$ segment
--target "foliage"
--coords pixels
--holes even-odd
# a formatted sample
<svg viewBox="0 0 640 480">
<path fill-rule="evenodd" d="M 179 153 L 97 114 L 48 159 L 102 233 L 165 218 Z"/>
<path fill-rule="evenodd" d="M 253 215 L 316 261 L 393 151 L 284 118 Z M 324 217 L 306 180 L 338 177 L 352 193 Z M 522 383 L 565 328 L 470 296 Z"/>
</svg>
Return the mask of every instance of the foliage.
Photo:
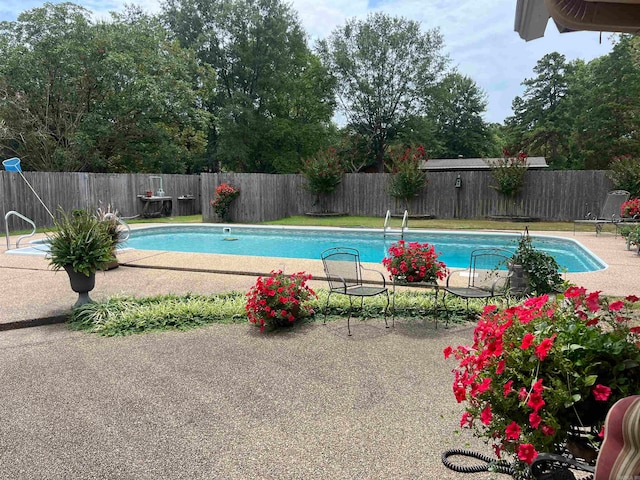
<svg viewBox="0 0 640 480">
<path fill-rule="evenodd" d="M 70 3 L 45 3 L 44 6 L 21 13 L 16 21 L 0 24 L 0 115 L 4 122 L 0 134 L 0 144 L 5 153 L 22 158 L 24 167 L 31 170 L 115 172 L 160 172 L 181 173 L 199 171 L 207 141 L 210 115 L 198 107 L 214 87 L 213 71 L 198 64 L 194 54 L 166 38 L 166 32 L 157 20 L 131 7 L 122 14 L 113 14 L 109 22 L 93 22 L 90 11 Z"/>
<path fill-rule="evenodd" d="M 552 301 L 547 295 L 528 299 L 523 304 L 501 310 L 494 306 L 485 308 L 474 332 L 474 342 L 471 346 L 446 347 L 445 358 L 453 354 L 460 364 L 454 371 L 453 391 L 458 402 L 467 402 L 459 425 L 474 429 L 475 434 L 493 443 L 497 457 L 505 452 L 516 455 L 520 461 L 529 463 L 541 452 L 552 452 L 565 441 L 570 426 L 601 426 L 607 411 L 620 398 L 640 392 L 640 327 L 633 327 L 625 312 L 638 298 L 633 296 L 609 304 L 599 297 L 599 292 L 588 293 L 584 288 L 570 287 L 563 295 Z"/>
<path fill-rule="evenodd" d="M 624 202 L 621 206 L 621 217 L 637 217 L 640 213 L 640 198 L 633 198 Z"/>
<path fill-rule="evenodd" d="M 317 196 L 326 195 L 333 193 L 342 181 L 344 173 L 344 167 L 334 148 L 320 151 L 313 156 L 304 161 L 302 172 L 307 181 L 306 188 L 309 192 Z"/>
<path fill-rule="evenodd" d="M 440 261 L 433 245 L 427 243 L 407 242 L 401 240 L 392 244 L 388 249 L 389 256 L 383 259 L 382 263 L 391 274 L 390 278 L 397 281 L 416 282 L 423 282 L 436 283 L 438 279 L 443 280 L 448 274 L 448 270 L 444 262 Z"/>
<path fill-rule="evenodd" d="M 221 219 L 226 220 L 228 216 L 228 212 L 232 202 L 240 195 L 240 190 L 226 183 L 222 183 L 215 188 L 215 197 L 210 202 L 211 205 L 216 213 Z"/>
<path fill-rule="evenodd" d="M 486 95 L 470 77 L 454 72 L 449 74 L 440 82 L 435 90 L 433 104 L 430 110 L 430 117 L 434 118 L 437 131 L 435 136 L 442 145 L 438 154 L 440 158 L 456 158 L 460 155 L 467 158 L 474 158 L 491 156 L 494 142 L 489 127 L 482 117 L 487 105 Z"/>
<path fill-rule="evenodd" d="M 613 184 L 614 188 L 628 191 L 632 197 L 640 197 L 640 162 L 637 157 L 628 154 L 613 157 L 609 165 L 609 169 L 607 172 L 607 176 Z"/>
<path fill-rule="evenodd" d="M 426 154 L 423 145 L 416 147 L 410 147 L 398 152 L 395 150 L 390 151 L 391 162 L 389 167 L 391 174 L 389 179 L 388 190 L 389 195 L 395 198 L 403 201 L 405 209 L 408 209 L 408 202 L 423 189 L 427 183 L 427 177 L 425 172 L 419 168 L 422 162 L 427 162 Z"/>
<path fill-rule="evenodd" d="M 519 240 L 517 249 L 512 259 L 514 264 L 521 265 L 528 278 L 528 292 L 537 295 L 556 292 L 563 285 L 563 280 L 559 272 L 559 266 L 553 256 L 545 251 L 539 250 L 534 247 L 530 236 L 526 232 Z"/>
<path fill-rule="evenodd" d="M 439 77 L 445 70 L 447 59 L 441 52 L 443 45 L 442 36 L 438 30 L 422 30 L 419 22 L 378 12 L 367 15 L 366 19 L 349 19 L 344 26 L 336 28 L 328 38 L 318 43 L 318 52 L 322 60 L 336 80 L 339 104 L 349 123 L 358 133 L 370 138 L 377 171 L 382 172 L 384 168 L 384 157 L 388 144 L 393 140 L 397 127 L 406 118 L 422 115 L 427 108 L 430 94 L 429 89 L 434 87 Z"/>
<path fill-rule="evenodd" d="M 204 107 L 218 119 L 212 130 L 209 154 L 222 164 L 222 169 L 235 171 L 291 173 L 299 170 L 302 160 L 325 146 L 329 123 L 334 111 L 333 80 L 319 60 L 309 49 L 304 31 L 297 15 L 290 5 L 281 0 L 168 0 L 163 3 L 162 16 L 172 33 L 183 45 L 195 50 L 200 61 L 217 72 L 218 86 L 212 99 Z"/>
<path fill-rule="evenodd" d="M 55 271 L 67 265 L 71 265 L 74 271 L 89 276 L 115 259 L 114 252 L 118 241 L 111 231 L 111 221 L 104 222 L 85 210 L 76 210 L 69 214 L 60 209 L 59 215 L 55 220 L 56 231 L 46 236 L 50 247 L 49 262 Z"/>
<path fill-rule="evenodd" d="M 272 271 L 269 277 L 265 278 L 261 276 L 257 279 L 255 284 L 247 294 L 246 313 L 250 322 L 260 326 L 262 332 L 267 326 L 271 329 L 290 325 L 297 320 L 314 314 L 314 309 L 306 302 L 311 298 L 316 297 L 316 293 L 305 283 L 311 279 L 311 275 L 299 272 L 286 277 L 282 270 Z"/>
<path fill-rule="evenodd" d="M 120 336 L 154 331 L 175 330 L 183 330 L 213 323 L 230 323 L 243 321 L 245 300 L 244 295 L 240 293 L 206 295 L 189 294 L 181 296 L 175 295 L 163 295 L 143 298 L 124 296 L 115 296 L 102 301 L 87 304 L 73 310 L 69 322 L 71 327 L 105 336 Z"/>
<path fill-rule="evenodd" d="M 491 160 L 487 160 L 493 178 L 497 183 L 490 186 L 506 197 L 513 197 L 517 195 L 525 184 L 525 175 L 528 168 L 527 163 L 527 154 L 522 152 L 512 156 L 506 148 L 503 151 L 503 157 L 498 159 Z"/>
<path fill-rule="evenodd" d="M 630 249 L 632 245 L 639 246 L 640 244 L 640 225 L 633 226 L 621 224 L 623 225 L 620 228 L 620 234 L 625 240 L 627 244 L 627 248 Z"/>
<path fill-rule="evenodd" d="M 536 64 L 533 70 L 537 77 L 526 79 L 521 83 L 525 88 L 523 97 L 516 97 L 513 101 L 514 115 L 506 120 L 513 139 L 512 143 L 526 149 L 530 153 L 534 152 L 538 155 L 545 156 L 552 167 L 560 168 L 566 165 L 566 159 L 569 154 L 569 142 L 573 126 L 574 117 L 570 112 L 568 98 L 570 92 L 573 67 L 566 62 L 565 56 L 556 52 L 552 52 L 543 56 Z"/>
</svg>

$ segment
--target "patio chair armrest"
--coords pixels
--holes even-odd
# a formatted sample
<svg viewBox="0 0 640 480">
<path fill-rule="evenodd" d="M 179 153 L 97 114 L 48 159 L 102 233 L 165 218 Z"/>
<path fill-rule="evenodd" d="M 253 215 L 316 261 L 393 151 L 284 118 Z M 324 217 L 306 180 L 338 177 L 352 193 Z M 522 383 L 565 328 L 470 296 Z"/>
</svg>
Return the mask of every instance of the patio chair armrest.
<svg viewBox="0 0 640 480">
<path fill-rule="evenodd" d="M 506 291 L 509 280 L 513 275 L 513 270 L 509 269 L 509 270 L 506 276 L 499 276 L 495 278 L 491 285 L 491 295 L 495 295 L 498 282 L 503 281 L 504 283 L 503 290 L 505 290 Z"/>
<path fill-rule="evenodd" d="M 383 287 L 386 287 L 386 279 L 383 273 L 376 269 L 372 269 L 363 267 L 361 265 L 361 270 L 366 271 L 372 272 L 376 273 L 380 275 L 382 279 Z"/>
<path fill-rule="evenodd" d="M 446 278 L 446 281 L 445 286 L 448 288 L 450 285 L 450 281 L 452 277 L 458 276 L 462 277 L 462 275 L 466 273 L 468 275 L 467 284 L 468 286 L 470 275 L 471 275 L 471 271 L 469 268 L 462 270 L 452 270 Z"/>
</svg>

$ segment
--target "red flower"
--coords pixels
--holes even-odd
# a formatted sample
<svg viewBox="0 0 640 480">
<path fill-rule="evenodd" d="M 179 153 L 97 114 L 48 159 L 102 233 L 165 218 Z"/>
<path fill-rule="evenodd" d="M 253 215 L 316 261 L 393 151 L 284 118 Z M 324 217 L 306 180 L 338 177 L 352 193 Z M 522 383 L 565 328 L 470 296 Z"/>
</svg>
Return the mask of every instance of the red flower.
<svg viewBox="0 0 640 480">
<path fill-rule="evenodd" d="M 540 424 L 542 419 L 541 418 L 537 413 L 531 413 L 529 416 L 529 422 L 532 428 L 537 429 Z"/>
<path fill-rule="evenodd" d="M 506 382 L 503 388 L 503 395 L 505 398 L 513 391 L 514 391 L 512 387 L 513 381 L 514 380 L 508 380 L 510 381 Z"/>
<path fill-rule="evenodd" d="M 612 302 L 609 306 L 609 310 L 612 311 L 617 311 L 621 310 L 624 306 L 624 302 L 620 301 L 614 301 L 616 302 Z"/>
<path fill-rule="evenodd" d="M 520 436 L 521 429 L 519 425 L 514 421 L 512 421 L 512 423 L 507 426 L 505 430 L 506 437 L 504 437 L 508 440 L 518 440 Z"/>
<path fill-rule="evenodd" d="M 527 464 L 531 464 L 535 458 L 539 455 L 532 444 L 521 444 L 518 448 L 518 458 L 522 461 L 526 462 Z"/>
<path fill-rule="evenodd" d="M 489 425 L 490 424 L 493 417 L 491 410 L 491 406 L 487 405 L 482 411 L 480 417 L 481 422 L 485 425 Z"/>
<path fill-rule="evenodd" d="M 625 300 L 632 303 L 638 302 L 640 299 L 640 298 L 635 295 L 630 295 L 626 297 L 625 296 Z"/>
<path fill-rule="evenodd" d="M 444 357 L 446 359 L 448 359 L 453 351 L 453 349 L 451 346 L 447 346 L 443 351 Z"/>
<path fill-rule="evenodd" d="M 550 436 L 555 434 L 555 429 L 550 426 L 547 425 L 543 425 L 541 428 L 542 433 L 546 436 Z"/>
<path fill-rule="evenodd" d="M 541 361 L 545 359 L 550 349 L 552 348 L 554 340 L 558 335 L 554 334 L 549 338 L 545 338 L 535 349 L 535 354 Z"/>
<path fill-rule="evenodd" d="M 611 388 L 608 387 L 600 384 L 598 384 L 593 388 L 592 392 L 594 396 L 597 401 L 607 401 L 609 397 L 611 394 Z"/>
<path fill-rule="evenodd" d="M 470 413 L 465 411 L 462 415 L 460 422 L 460 427 L 466 428 L 470 428 L 473 424 L 473 417 Z"/>
<path fill-rule="evenodd" d="M 520 346 L 520 349 L 525 350 L 529 348 L 535 338 L 533 334 L 528 332 L 528 333 L 523 336 L 522 342 Z"/>
</svg>

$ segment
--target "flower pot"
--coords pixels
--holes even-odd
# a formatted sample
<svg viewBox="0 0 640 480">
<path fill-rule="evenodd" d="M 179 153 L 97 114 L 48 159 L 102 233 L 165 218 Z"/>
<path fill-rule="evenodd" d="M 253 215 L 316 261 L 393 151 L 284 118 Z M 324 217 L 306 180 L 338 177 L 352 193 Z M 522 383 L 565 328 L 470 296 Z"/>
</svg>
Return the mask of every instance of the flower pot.
<svg viewBox="0 0 640 480">
<path fill-rule="evenodd" d="M 516 296 L 520 296 L 525 295 L 528 289 L 529 280 L 527 272 L 525 272 L 523 266 L 518 264 L 511 264 L 509 267 L 513 273 L 510 279 L 510 294 Z"/>
<path fill-rule="evenodd" d="M 76 302 L 73 306 L 74 308 L 93 301 L 89 298 L 89 293 L 95 286 L 95 271 L 88 277 L 82 273 L 76 272 L 73 269 L 71 265 L 65 265 L 64 268 L 69 277 L 71 287 L 73 291 L 79 294 L 78 300 Z"/>
</svg>

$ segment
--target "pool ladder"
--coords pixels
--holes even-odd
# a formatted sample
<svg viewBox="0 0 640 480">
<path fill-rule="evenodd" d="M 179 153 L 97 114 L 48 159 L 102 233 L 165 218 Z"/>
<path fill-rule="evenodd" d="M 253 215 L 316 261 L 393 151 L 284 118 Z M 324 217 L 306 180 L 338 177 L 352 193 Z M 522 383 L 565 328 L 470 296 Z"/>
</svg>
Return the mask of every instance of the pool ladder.
<svg viewBox="0 0 640 480">
<path fill-rule="evenodd" d="M 389 234 L 400 235 L 400 238 L 403 239 L 405 231 L 408 229 L 408 211 L 406 210 L 404 211 L 402 223 L 400 230 L 396 229 L 392 229 L 389 225 L 391 217 L 391 213 L 390 210 L 387 210 L 384 223 L 383 233 L 385 238 Z"/>
<path fill-rule="evenodd" d="M 30 234 L 20 236 L 17 240 L 15 248 L 19 248 L 20 243 L 23 239 L 31 237 L 35 234 L 36 230 L 36 226 L 34 222 L 30 219 L 16 211 L 13 210 L 6 213 L 5 218 L 5 230 L 6 236 L 7 250 L 11 250 L 10 235 L 9 228 L 9 224 L 8 220 L 10 216 L 16 216 L 28 223 L 32 226 L 32 230 Z"/>
</svg>

